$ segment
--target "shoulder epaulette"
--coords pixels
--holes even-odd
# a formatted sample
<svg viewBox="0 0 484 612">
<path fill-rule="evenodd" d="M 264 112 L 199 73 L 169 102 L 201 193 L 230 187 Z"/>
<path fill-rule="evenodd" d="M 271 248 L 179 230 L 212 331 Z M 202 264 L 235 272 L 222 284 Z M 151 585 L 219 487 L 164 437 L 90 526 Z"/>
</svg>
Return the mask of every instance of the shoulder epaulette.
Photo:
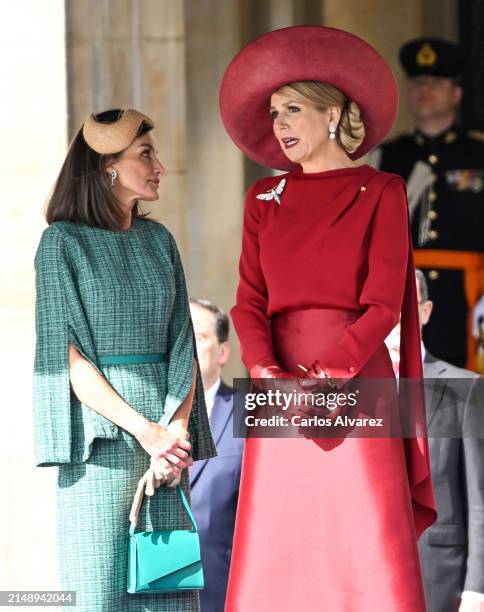
<svg viewBox="0 0 484 612">
<path fill-rule="evenodd" d="M 484 142 L 484 131 L 476 130 L 467 130 L 466 135 L 470 138 L 477 141 Z"/>
</svg>

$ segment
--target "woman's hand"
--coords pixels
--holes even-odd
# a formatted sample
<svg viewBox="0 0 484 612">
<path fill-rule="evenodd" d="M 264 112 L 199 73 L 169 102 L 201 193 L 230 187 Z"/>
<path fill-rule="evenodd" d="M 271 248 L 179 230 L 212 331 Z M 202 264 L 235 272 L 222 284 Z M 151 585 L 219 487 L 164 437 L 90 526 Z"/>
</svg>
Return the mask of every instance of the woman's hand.
<svg viewBox="0 0 484 612">
<path fill-rule="evenodd" d="M 184 425 L 184 422 L 180 420 L 172 420 L 167 426 L 167 431 L 177 438 L 181 440 L 190 440 L 190 435 L 187 429 Z"/>
<path fill-rule="evenodd" d="M 291 372 L 283 370 L 279 365 L 275 364 L 264 365 L 262 364 L 255 364 L 250 371 L 250 377 L 256 386 L 263 391 L 274 390 L 279 390 L 283 392 L 291 392 L 303 393 L 308 392 L 317 386 L 317 381 L 314 381 L 307 376 L 306 372 Z"/>
<path fill-rule="evenodd" d="M 136 492 L 133 501 L 129 517 L 130 522 L 136 526 L 141 506 L 145 495 L 152 496 L 159 487 L 164 485 L 170 488 L 174 488 L 180 484 L 182 476 L 182 469 L 175 466 L 165 459 L 156 459 L 152 458 L 148 469 L 139 480 Z M 191 457 L 188 457 L 187 464 L 192 466 L 193 462 Z"/>
<path fill-rule="evenodd" d="M 139 513 L 145 494 L 151 496 L 153 495 L 155 491 L 161 484 L 160 480 L 157 479 L 151 466 L 143 475 L 139 481 L 130 512 L 129 519 L 134 528 L 137 524 Z"/>
<path fill-rule="evenodd" d="M 155 459 L 151 458 L 151 466 L 156 480 L 158 480 L 161 484 L 170 488 L 174 488 L 180 484 L 183 470 L 174 466 L 165 459 Z M 188 456 L 187 462 L 190 467 L 193 463 L 192 458 Z"/>
<path fill-rule="evenodd" d="M 140 479 L 136 491 L 131 508 L 129 520 L 136 526 L 140 509 L 143 501 L 144 495 L 153 496 L 157 489 L 161 486 L 166 486 L 173 489 L 181 483 L 183 469 L 175 466 L 165 459 L 157 459 L 151 458 L 150 462 L 150 466 Z M 186 465 L 191 466 L 193 463 L 192 457 L 188 456 Z"/>
<path fill-rule="evenodd" d="M 161 481 L 161 483 L 171 488 L 175 487 L 180 484 L 183 468 L 180 463 L 176 464 L 172 463 L 168 458 L 151 458 L 151 466 L 155 473 L 155 477 Z M 177 438 L 181 440 L 188 440 L 190 436 L 187 430 L 180 421 L 173 421 L 167 426 L 167 430 Z M 184 460 L 185 467 L 193 466 L 193 459 L 189 454 Z"/>
<path fill-rule="evenodd" d="M 181 475 L 182 470 L 175 466 L 165 459 L 157 459 L 151 458 L 150 465 L 156 479 L 160 481 L 161 484 L 166 484 L 177 478 Z"/>
<path fill-rule="evenodd" d="M 164 458 L 178 468 L 183 469 L 189 464 L 186 461 L 192 446 L 188 440 L 188 432 L 182 428 L 166 428 L 159 424 L 147 421 L 146 425 L 136 434 L 136 438 L 140 444 L 152 458 Z"/>
</svg>

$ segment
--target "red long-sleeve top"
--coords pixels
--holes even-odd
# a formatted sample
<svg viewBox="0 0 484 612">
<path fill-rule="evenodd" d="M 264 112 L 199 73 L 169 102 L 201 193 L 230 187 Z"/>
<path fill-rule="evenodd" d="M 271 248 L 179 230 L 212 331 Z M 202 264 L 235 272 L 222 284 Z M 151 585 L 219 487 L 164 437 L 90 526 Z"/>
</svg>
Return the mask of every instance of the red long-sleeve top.
<svg viewBox="0 0 484 612">
<path fill-rule="evenodd" d="M 323 368 L 334 378 L 348 378 L 357 374 L 399 320 L 403 300 L 409 255 L 408 214 L 404 183 L 400 177 L 377 171 L 367 165 L 312 174 L 293 172 L 280 177 L 269 177 L 256 182 L 247 194 L 244 219 L 242 252 L 240 260 L 240 282 L 237 293 L 237 302 L 231 313 L 241 344 L 243 361 L 249 370 L 256 363 L 275 363 L 269 319 L 276 313 L 297 309 L 326 308 L 355 311 L 362 314 L 346 331 L 340 342 L 335 346 L 330 363 L 322 363 Z M 278 204 L 275 199 L 259 200 L 257 195 L 266 193 L 279 184 L 283 177 L 287 180 Z M 417 366 L 416 375 L 421 371 Z"/>
</svg>

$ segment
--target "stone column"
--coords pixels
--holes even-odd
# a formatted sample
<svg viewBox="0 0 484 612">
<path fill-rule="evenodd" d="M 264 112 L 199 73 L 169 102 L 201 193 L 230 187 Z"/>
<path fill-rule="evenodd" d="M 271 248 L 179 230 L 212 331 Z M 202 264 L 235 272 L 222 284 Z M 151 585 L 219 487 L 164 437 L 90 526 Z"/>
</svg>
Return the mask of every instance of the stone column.
<svg viewBox="0 0 484 612">
<path fill-rule="evenodd" d="M 243 18 L 243 28 L 242 33 L 243 45 L 270 31 L 295 25 L 322 25 L 323 12 L 320 0 L 243 0 L 242 6 Z M 245 182 L 248 187 L 258 179 L 271 173 L 279 175 L 279 172 L 261 166 L 244 157 L 244 166 Z"/>
<path fill-rule="evenodd" d="M 457 0 L 425 0 L 423 3 L 423 19 L 424 33 L 430 35 L 443 38 L 457 42 L 459 38 L 459 6 L 461 3 Z M 464 6 L 469 4 L 463 2 Z"/>
<path fill-rule="evenodd" d="M 2 385 L 2 422 L 0 438 L 0 590 L 15 590 L 22 589 L 45 590 L 57 588 L 55 549 L 55 470 L 34 469 L 32 441 L 32 410 L 31 387 L 35 342 L 34 319 L 35 285 L 33 260 L 41 234 L 45 227 L 44 206 L 64 158 L 66 139 L 66 73 L 64 49 L 65 40 L 63 0 L 40 2 L 36 0 L 21 0 L 2 4 L 0 78 L 2 85 L 0 124 L 2 143 L 0 154 L 0 340 L 0 366 Z"/>
<path fill-rule="evenodd" d="M 160 198 L 158 202 L 144 204 L 144 210 L 151 210 L 153 217 L 162 222 L 173 232 L 183 253 L 186 246 L 185 218 L 186 212 L 186 156 L 185 73 L 183 0 L 66 0 L 69 134 L 73 136 L 88 113 L 114 107 L 133 106 L 152 116 L 156 124 L 154 134 L 159 147 L 159 156 L 166 170 L 160 186 Z"/>
<path fill-rule="evenodd" d="M 187 90 L 187 150 L 188 196 L 187 217 L 189 242 L 187 268 L 190 288 L 194 294 L 211 299 L 227 310 L 233 305 L 238 277 L 238 260 L 240 252 L 244 193 L 251 182 L 272 171 L 247 160 L 227 136 L 220 121 L 218 106 L 218 93 L 223 72 L 231 59 L 247 42 L 273 29 L 300 23 L 321 23 L 320 0 L 205 0 L 201 1 L 185 0 L 185 35 Z M 245 372 L 240 362 L 236 334 L 232 333 L 232 357 L 225 369 L 227 379 Z"/>
<path fill-rule="evenodd" d="M 240 3 L 236 0 L 221 2 L 217 0 L 204 0 L 200 2 L 185 1 L 186 25 L 187 125 L 187 147 L 188 199 L 186 219 L 189 237 L 187 266 L 187 273 L 192 294 L 210 299 L 226 310 L 233 306 L 238 273 L 238 260 L 240 252 L 244 191 L 244 175 L 243 156 L 228 137 L 221 123 L 218 107 L 218 92 L 223 73 L 229 62 L 241 47 L 241 20 Z M 232 333 L 232 357 L 225 370 L 227 380 L 244 372 L 240 364 L 236 334 Z"/>
<path fill-rule="evenodd" d="M 400 47 L 406 40 L 423 35 L 423 14 L 424 2 L 420 0 L 409 0 L 405 2 L 398 3 L 393 0 L 361 0 L 349 2 L 341 2 L 337 0 L 322 0 L 324 25 L 341 28 L 349 31 L 362 38 L 374 46 L 389 63 L 397 77 L 400 93 L 400 105 L 398 118 L 393 128 L 392 134 L 396 134 L 405 129 L 409 129 L 412 124 L 406 101 L 405 90 L 405 77 L 398 60 L 398 51 Z"/>
</svg>

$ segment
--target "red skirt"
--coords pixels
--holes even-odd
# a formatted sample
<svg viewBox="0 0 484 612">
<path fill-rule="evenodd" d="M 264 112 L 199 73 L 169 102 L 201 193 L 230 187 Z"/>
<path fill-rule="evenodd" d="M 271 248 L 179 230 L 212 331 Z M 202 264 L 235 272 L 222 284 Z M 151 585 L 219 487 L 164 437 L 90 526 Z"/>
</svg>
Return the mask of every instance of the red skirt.
<svg viewBox="0 0 484 612">
<path fill-rule="evenodd" d="M 379 609 L 394 612 L 425 612 L 425 606 L 419 564 L 414 516 L 404 442 L 401 438 L 353 438 L 339 440 L 333 446 L 306 438 L 248 439 L 245 450 L 226 607 L 226 612 L 293 612 L 301 609 L 310 612 L 374 612 Z M 324 365 L 325 356 L 357 314 L 340 311 L 314 309 L 281 314 L 273 319 L 273 341 L 276 357 L 283 368 L 295 372 L 297 363 L 312 364 L 317 358 Z M 358 375 L 365 378 L 394 378 L 393 371 L 387 350 L 383 345 Z"/>
</svg>

